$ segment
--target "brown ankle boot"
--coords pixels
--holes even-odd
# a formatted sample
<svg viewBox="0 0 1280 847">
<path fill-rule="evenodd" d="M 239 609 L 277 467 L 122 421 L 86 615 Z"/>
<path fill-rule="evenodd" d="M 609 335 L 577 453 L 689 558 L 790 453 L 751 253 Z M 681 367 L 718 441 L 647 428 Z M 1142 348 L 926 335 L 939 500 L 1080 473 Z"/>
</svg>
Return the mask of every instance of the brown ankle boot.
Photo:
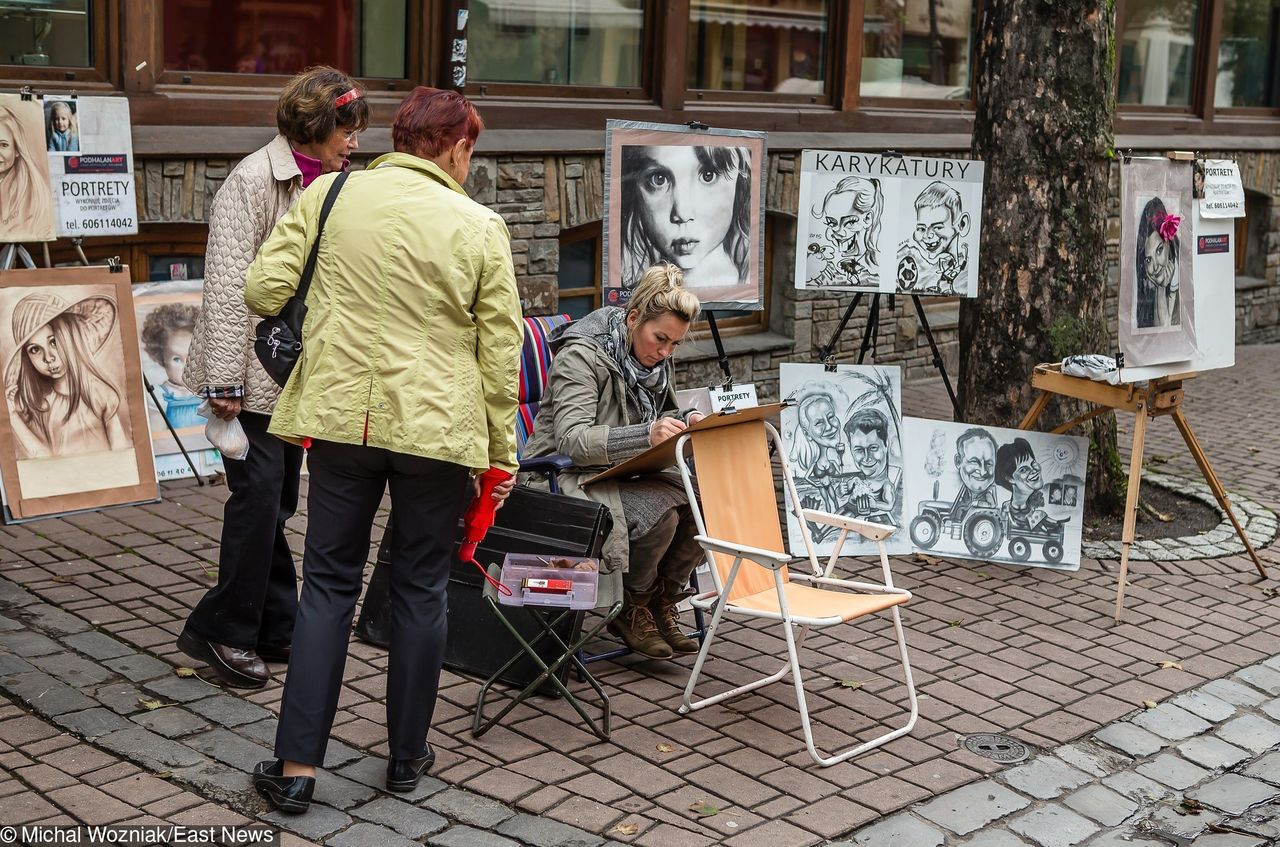
<svg viewBox="0 0 1280 847">
<path fill-rule="evenodd" d="M 656 593 L 650 603 L 650 610 L 655 620 L 656 628 L 675 655 L 688 655 L 698 653 L 701 646 L 699 642 L 686 636 L 681 627 L 677 607 L 682 597 Z"/>
<path fill-rule="evenodd" d="M 623 608 L 617 617 L 609 623 L 608 629 L 620 639 L 635 653 L 646 658 L 661 660 L 671 659 L 673 655 L 672 650 L 658 630 L 648 604 L 650 597 L 646 595 L 640 595 L 625 591 Z"/>
</svg>

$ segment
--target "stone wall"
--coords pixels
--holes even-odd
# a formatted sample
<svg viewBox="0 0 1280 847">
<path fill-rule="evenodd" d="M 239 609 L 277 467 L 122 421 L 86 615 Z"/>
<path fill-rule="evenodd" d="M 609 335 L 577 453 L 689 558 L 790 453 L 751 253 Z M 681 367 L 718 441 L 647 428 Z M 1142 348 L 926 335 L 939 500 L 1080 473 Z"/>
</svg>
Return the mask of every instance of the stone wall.
<svg viewBox="0 0 1280 847">
<path fill-rule="evenodd" d="M 475 156 L 466 189 L 476 200 L 500 212 L 509 224 L 522 305 L 527 314 L 552 314 L 558 307 L 559 239 L 561 232 L 602 220 L 605 182 L 601 155 L 546 156 Z M 792 287 L 798 193 L 797 153 L 789 152 L 769 156 L 766 203 L 772 227 L 769 261 L 769 324 L 765 332 L 725 338 L 735 380 L 756 382 L 763 397 L 776 396 L 778 366 L 782 361 L 814 362 L 831 336 L 852 297 L 798 291 Z M 1256 242 L 1265 251 L 1265 278 L 1241 280 L 1237 294 L 1237 338 L 1242 344 L 1280 340 L 1280 153 L 1216 153 L 1207 155 L 1238 160 L 1245 186 L 1259 202 L 1263 217 L 1250 223 L 1264 228 Z M 142 223 L 205 222 L 212 199 L 234 162 L 189 160 L 140 160 L 135 167 Z M 920 318 L 909 299 L 883 297 L 880 318 L 874 338 L 875 362 L 901 365 L 908 382 L 936 374 Z M 922 299 L 949 374 L 958 374 L 958 305 Z M 723 379 L 709 339 L 698 338 L 680 354 L 679 379 L 683 386 L 706 385 Z M 838 362 L 855 362 L 870 312 L 866 298 L 847 325 L 833 356 Z M 1114 261 L 1119 239 L 1119 167 L 1112 165 L 1108 254 Z M 1114 325 L 1114 296 L 1108 308 Z M 590 285 L 592 280 L 574 281 L 573 286 Z"/>
</svg>

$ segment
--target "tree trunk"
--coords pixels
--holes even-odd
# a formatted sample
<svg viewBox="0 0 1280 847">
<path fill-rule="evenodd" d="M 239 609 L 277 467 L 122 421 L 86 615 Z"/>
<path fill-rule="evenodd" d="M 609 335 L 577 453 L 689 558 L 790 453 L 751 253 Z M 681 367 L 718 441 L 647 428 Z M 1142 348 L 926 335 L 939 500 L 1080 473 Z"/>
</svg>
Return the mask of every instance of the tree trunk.
<svg viewBox="0 0 1280 847">
<path fill-rule="evenodd" d="M 1016 426 L 1035 396 L 1029 381 L 1034 365 L 1074 354 L 1113 351 L 1115 346 L 1105 320 L 1108 171 L 1112 148 L 1114 33 L 1114 0 L 991 0 L 984 5 L 978 45 L 977 99 L 972 153 L 987 164 L 982 223 L 980 296 L 962 303 L 960 326 L 961 339 L 960 398 L 964 420 L 990 425 Z M 1084 426 L 1091 443 L 1088 473 L 1090 511 L 1117 511 L 1122 501 L 1124 471 L 1117 454 L 1115 417 L 1109 413 Z M 1084 411 L 1082 404 L 1055 401 L 1045 412 L 1037 428 L 1048 429 Z"/>
</svg>

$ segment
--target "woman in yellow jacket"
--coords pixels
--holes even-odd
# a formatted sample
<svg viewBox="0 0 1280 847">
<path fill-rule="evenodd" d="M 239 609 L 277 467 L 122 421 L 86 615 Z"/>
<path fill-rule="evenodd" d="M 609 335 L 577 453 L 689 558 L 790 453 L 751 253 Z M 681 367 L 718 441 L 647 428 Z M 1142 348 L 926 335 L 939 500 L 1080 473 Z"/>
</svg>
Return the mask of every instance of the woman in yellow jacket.
<svg viewBox="0 0 1280 847">
<path fill-rule="evenodd" d="M 282 811 L 298 813 L 307 809 L 336 711 L 353 614 L 368 553 L 373 519 L 388 482 L 393 506 L 391 595 L 392 625 L 387 704 L 390 757 L 386 784 L 392 791 L 411 791 L 435 758 L 426 738 L 433 713 L 446 634 L 446 580 L 472 473 L 495 467 L 514 473 L 520 314 L 507 228 L 498 214 L 469 199 L 461 188 L 482 123 L 472 104 L 455 92 L 418 87 L 400 106 L 392 129 L 395 152 L 382 157 L 343 184 L 325 225 L 307 305 L 302 354 L 276 406 L 269 432 L 309 444 L 310 487 L 301 597 L 276 740 L 276 759 L 255 768 L 254 786 Z M 276 227 L 249 271 L 244 300 L 259 315 L 275 315 L 296 290 L 303 264 L 317 233 L 320 208 L 334 178 L 320 177 Z M 493 495 L 504 500 L 509 484 Z"/>
</svg>

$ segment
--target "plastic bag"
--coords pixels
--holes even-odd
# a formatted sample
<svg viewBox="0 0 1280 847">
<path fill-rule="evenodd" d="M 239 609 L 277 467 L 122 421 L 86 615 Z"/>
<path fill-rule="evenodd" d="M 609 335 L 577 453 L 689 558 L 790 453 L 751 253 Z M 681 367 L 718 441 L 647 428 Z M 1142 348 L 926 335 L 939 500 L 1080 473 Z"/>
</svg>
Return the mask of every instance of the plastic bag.
<svg viewBox="0 0 1280 847">
<path fill-rule="evenodd" d="M 222 453 L 224 457 L 236 460 L 244 460 L 251 447 L 238 417 L 226 422 L 213 415 L 209 400 L 205 399 L 196 411 L 198 415 L 207 419 L 205 434 L 208 441 Z"/>
</svg>

